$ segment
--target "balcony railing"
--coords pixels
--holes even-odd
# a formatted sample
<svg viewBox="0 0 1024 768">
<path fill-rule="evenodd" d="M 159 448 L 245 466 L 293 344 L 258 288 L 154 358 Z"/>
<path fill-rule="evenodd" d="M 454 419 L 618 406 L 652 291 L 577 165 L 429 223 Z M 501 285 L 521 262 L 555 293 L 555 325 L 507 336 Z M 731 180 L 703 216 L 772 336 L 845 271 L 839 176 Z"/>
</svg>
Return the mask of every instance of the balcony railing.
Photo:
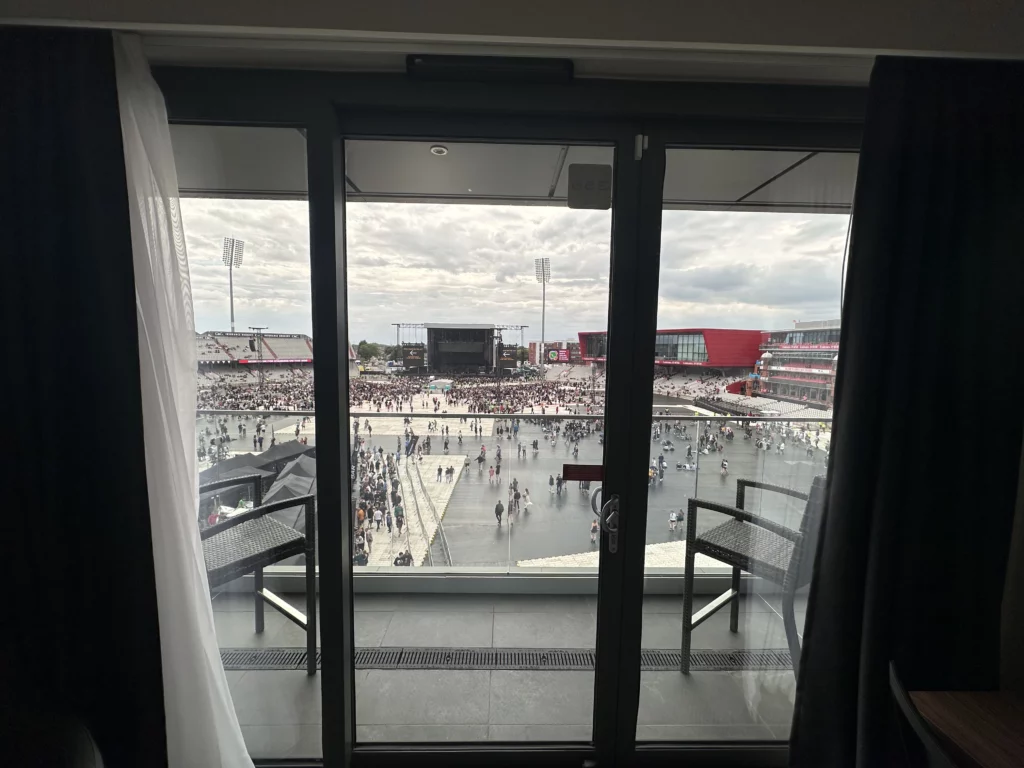
<svg viewBox="0 0 1024 768">
<path fill-rule="evenodd" d="M 372 525 L 374 538 L 368 564 L 356 568 L 357 577 L 412 576 L 409 569 L 392 564 L 399 551 L 414 553 L 413 571 L 424 576 L 449 571 L 522 577 L 532 575 L 595 576 L 599 554 L 589 539 L 589 524 L 594 518 L 591 500 L 600 484 L 566 483 L 558 489 L 556 479 L 566 464 L 603 464 L 602 415 L 570 412 L 519 414 L 510 416 L 461 413 L 392 412 L 352 409 L 353 420 L 358 417 L 360 448 L 378 448 L 398 457 L 396 478 L 405 509 L 405 524 L 399 532 L 391 503 L 392 527 Z M 684 554 L 679 537 L 667 536 L 669 512 L 683 510 L 689 497 L 730 504 L 735 496 L 735 478 L 745 478 L 807 491 L 814 475 L 825 472 L 831 419 L 796 420 L 787 417 L 678 415 L 663 407 L 652 412 L 650 493 L 647 514 L 647 571 L 677 577 L 683 574 Z M 317 444 L 314 411 L 201 411 L 197 413 L 200 432 L 226 418 L 230 438 L 213 458 L 201 463 L 204 482 L 219 476 L 216 465 L 229 460 L 235 472 L 245 465 L 265 471 L 264 496 L 293 492 L 288 465 Z M 780 522 L 794 511 L 767 498 L 761 513 Z M 263 452 L 251 450 L 256 421 L 266 424 Z M 405 429 L 410 426 L 419 439 L 407 457 Z M 268 575 L 301 571 L 298 565 L 267 568 Z M 719 568 L 711 561 L 698 566 L 703 575 L 718 575 Z M 519 506 L 510 522 L 507 511 L 515 502 L 513 483 L 520 493 Z M 571 425 L 581 425 L 579 440 L 565 440 Z M 347 511 L 354 525 L 358 497 L 357 489 Z M 502 452 L 500 472 L 490 475 L 499 445 Z M 500 526 L 492 513 L 499 499 L 504 507 Z M 220 504 L 245 503 L 221 492 Z M 728 478 L 720 474 L 722 459 L 730 461 Z M 295 443 L 295 421 L 307 444 Z M 714 442 L 700 450 L 702 436 L 714 437 Z M 268 454 L 270 439 L 276 448 Z"/>
</svg>

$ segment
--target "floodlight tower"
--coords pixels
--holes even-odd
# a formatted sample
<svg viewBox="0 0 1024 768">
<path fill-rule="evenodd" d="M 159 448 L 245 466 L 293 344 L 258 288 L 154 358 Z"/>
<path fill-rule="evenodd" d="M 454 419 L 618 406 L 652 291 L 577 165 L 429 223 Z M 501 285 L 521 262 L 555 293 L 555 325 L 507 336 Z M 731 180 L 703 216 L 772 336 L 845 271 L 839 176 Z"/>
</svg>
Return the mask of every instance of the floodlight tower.
<svg viewBox="0 0 1024 768">
<path fill-rule="evenodd" d="M 535 259 L 535 274 L 537 282 L 541 283 L 542 287 L 542 324 L 541 329 L 540 360 L 540 365 L 541 371 L 546 370 L 544 345 L 546 306 L 546 285 L 550 280 L 550 259 L 546 257 Z"/>
<path fill-rule="evenodd" d="M 225 237 L 223 240 L 223 248 L 222 257 L 224 265 L 228 267 L 229 273 L 230 328 L 233 333 L 235 330 L 235 322 L 233 302 L 233 269 L 241 267 L 243 259 L 245 241 L 235 238 Z"/>
</svg>

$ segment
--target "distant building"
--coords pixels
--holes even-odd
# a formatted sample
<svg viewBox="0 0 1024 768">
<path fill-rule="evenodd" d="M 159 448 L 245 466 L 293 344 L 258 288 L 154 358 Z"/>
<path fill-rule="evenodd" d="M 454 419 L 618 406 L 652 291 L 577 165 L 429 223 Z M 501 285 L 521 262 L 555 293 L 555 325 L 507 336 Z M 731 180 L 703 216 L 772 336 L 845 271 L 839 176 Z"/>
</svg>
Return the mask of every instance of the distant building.
<svg viewBox="0 0 1024 768">
<path fill-rule="evenodd" d="M 837 362 L 839 352 L 840 320 L 796 322 L 793 329 L 768 331 L 760 347 L 761 355 L 755 367 L 755 391 L 782 400 L 823 404 L 829 407 L 833 406 Z"/>
<path fill-rule="evenodd" d="M 737 369 L 750 370 L 760 355 L 759 349 L 763 335 L 761 331 L 733 329 L 674 329 L 656 331 L 654 364 L 661 366 L 705 368 L 720 370 Z M 607 356 L 607 332 L 579 332 L 580 357 L 582 362 L 605 363 Z"/>
</svg>

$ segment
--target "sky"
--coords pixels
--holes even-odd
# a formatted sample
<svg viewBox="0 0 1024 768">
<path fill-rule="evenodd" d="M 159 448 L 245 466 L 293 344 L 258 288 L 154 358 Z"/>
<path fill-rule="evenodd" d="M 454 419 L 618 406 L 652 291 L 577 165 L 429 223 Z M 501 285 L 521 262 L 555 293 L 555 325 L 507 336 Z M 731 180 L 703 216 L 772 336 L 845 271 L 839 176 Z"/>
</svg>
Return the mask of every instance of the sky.
<svg viewBox="0 0 1024 768">
<path fill-rule="evenodd" d="M 394 343 L 394 323 L 484 323 L 527 325 L 525 341 L 540 339 L 542 291 L 534 276 L 534 258 L 551 259 L 551 282 L 547 285 L 546 340 L 571 340 L 578 332 L 607 329 L 611 212 L 532 206 L 348 202 L 347 215 L 350 339 Z M 715 328 L 776 329 L 791 327 L 794 321 L 839 318 L 841 272 L 848 220 L 845 214 L 667 211 L 663 213 L 658 328 L 710 327 Z M 268 326 L 268 333 L 312 333 L 307 203 L 298 201 L 184 198 L 181 205 L 198 331 L 229 330 L 228 271 L 221 261 L 222 237 L 232 236 L 246 241 L 243 267 L 234 271 L 236 330 L 245 331 L 249 325 Z M 406 330 L 404 341 L 425 340 Z"/>
</svg>

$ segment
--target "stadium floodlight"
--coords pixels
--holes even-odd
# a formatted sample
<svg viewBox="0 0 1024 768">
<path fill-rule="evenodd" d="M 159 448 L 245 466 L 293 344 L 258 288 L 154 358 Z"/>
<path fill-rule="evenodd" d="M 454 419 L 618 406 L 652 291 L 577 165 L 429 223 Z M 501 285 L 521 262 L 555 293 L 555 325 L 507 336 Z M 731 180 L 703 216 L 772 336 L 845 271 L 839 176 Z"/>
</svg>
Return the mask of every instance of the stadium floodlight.
<svg viewBox="0 0 1024 768">
<path fill-rule="evenodd" d="M 222 257 L 224 265 L 228 267 L 229 271 L 229 287 L 230 321 L 231 331 L 235 332 L 235 321 L 233 303 L 233 269 L 241 267 L 243 259 L 245 241 L 235 238 L 225 237 L 223 240 L 223 246 Z"/>
<path fill-rule="evenodd" d="M 544 345 L 546 310 L 546 285 L 550 280 L 550 258 L 545 257 L 543 258 L 535 258 L 535 274 L 537 282 L 541 283 L 542 287 L 542 312 L 541 341 L 539 355 L 539 364 L 542 371 L 546 370 L 545 365 L 545 354 Z"/>
</svg>

